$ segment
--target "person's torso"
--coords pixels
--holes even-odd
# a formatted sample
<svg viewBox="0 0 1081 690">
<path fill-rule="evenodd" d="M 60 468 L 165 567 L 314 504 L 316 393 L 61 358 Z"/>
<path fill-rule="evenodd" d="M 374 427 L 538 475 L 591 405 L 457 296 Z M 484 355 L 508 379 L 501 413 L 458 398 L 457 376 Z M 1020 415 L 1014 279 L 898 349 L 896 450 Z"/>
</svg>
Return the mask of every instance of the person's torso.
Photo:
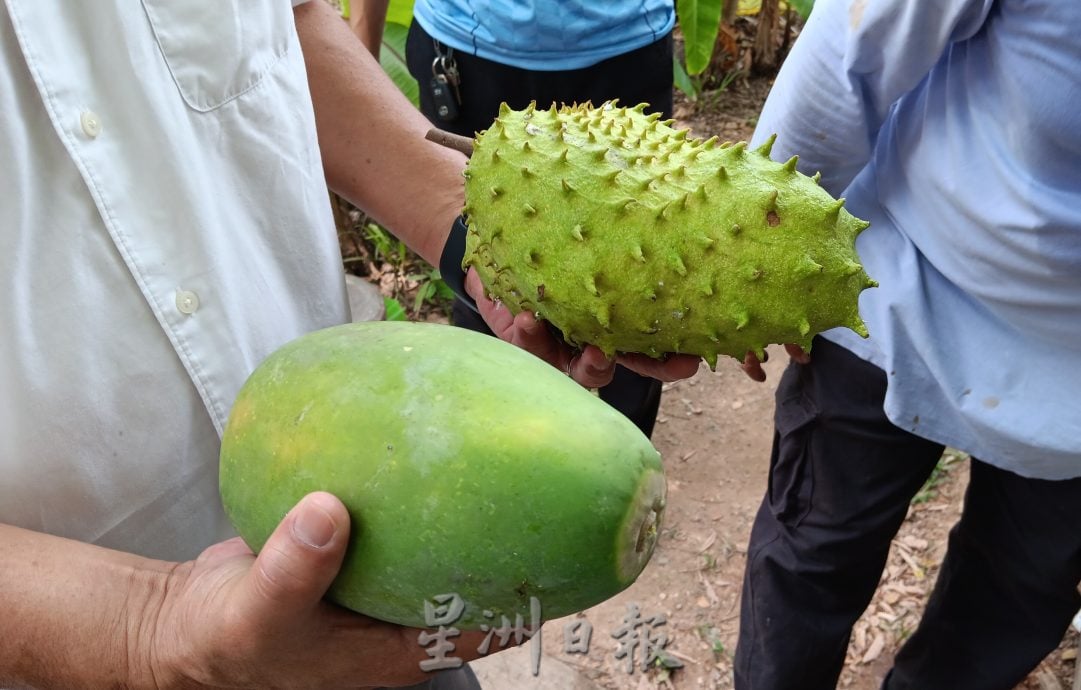
<svg viewBox="0 0 1081 690">
<path fill-rule="evenodd" d="M 978 33 L 952 45 L 918 86 L 895 103 L 879 135 L 872 161 L 846 191 L 850 210 L 872 222 L 856 243 L 868 271 L 881 285 L 861 295 L 861 308 L 873 336 L 868 343 L 843 330 L 829 332 L 831 338 L 882 366 L 890 380 L 885 411 L 896 424 L 915 433 L 965 450 L 992 464 L 1028 476 L 1051 479 L 1081 476 L 1081 257 L 1081 41 L 1081 3 L 1005 0 L 995 3 Z"/>
<path fill-rule="evenodd" d="M 218 437 L 237 391 L 251 370 L 274 348 L 307 331 L 340 322 L 347 316 L 340 260 L 317 146 L 307 82 L 288 0 L 247 4 L 234 0 L 65 3 L 43 0 L 10 0 L 0 15 L 0 265 L 8 279 L 0 301 L 0 521 L 162 558 L 186 558 L 230 532 L 217 495 Z"/>
<path fill-rule="evenodd" d="M 883 130 L 875 156 L 880 202 L 932 265 L 998 317 L 1031 336 L 1081 348 L 1081 39 L 1081 2 L 1003 0 L 995 5 L 979 33 L 964 42 L 953 45 L 916 90 L 900 100 Z"/>
<path fill-rule="evenodd" d="M 429 34 L 446 45 L 500 63 L 524 69 L 550 71 L 580 69 L 655 42 L 671 31 L 676 19 L 673 0 L 622 0 L 600 3 L 577 0 L 561 0 L 557 2 L 539 2 L 535 0 L 418 0 L 414 6 L 414 17 Z"/>
</svg>

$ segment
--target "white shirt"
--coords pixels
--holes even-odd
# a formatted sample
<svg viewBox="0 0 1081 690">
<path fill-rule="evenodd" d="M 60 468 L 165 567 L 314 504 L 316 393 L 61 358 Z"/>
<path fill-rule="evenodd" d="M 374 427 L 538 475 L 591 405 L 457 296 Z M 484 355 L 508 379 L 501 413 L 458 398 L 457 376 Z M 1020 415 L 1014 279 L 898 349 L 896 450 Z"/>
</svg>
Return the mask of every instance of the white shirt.
<svg viewBox="0 0 1081 690">
<path fill-rule="evenodd" d="M 0 7 L 0 316 L 0 521 L 156 557 L 182 560 L 232 533 L 220 507 L 217 483 L 218 439 L 237 391 L 252 369 L 276 347 L 303 333 L 347 320 L 348 311 L 340 259 L 315 134 L 309 91 L 289 1 L 171 0 L 64 2 L 57 0 L 4 0 Z"/>
</svg>

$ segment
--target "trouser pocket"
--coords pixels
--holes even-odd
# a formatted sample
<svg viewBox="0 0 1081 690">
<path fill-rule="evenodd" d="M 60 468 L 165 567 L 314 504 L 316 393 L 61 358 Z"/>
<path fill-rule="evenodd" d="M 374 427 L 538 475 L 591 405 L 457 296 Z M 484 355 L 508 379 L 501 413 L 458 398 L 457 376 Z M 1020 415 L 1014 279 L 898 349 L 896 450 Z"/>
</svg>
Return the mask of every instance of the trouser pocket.
<svg viewBox="0 0 1081 690">
<path fill-rule="evenodd" d="M 770 510 L 778 521 L 789 526 L 797 526 L 810 511 L 813 496 L 814 476 L 812 449 L 812 438 L 818 413 L 813 403 L 801 393 L 798 372 L 801 367 L 791 366 L 784 374 L 777 393 L 775 417 L 775 436 L 771 457 L 768 485 L 768 499 Z"/>
</svg>

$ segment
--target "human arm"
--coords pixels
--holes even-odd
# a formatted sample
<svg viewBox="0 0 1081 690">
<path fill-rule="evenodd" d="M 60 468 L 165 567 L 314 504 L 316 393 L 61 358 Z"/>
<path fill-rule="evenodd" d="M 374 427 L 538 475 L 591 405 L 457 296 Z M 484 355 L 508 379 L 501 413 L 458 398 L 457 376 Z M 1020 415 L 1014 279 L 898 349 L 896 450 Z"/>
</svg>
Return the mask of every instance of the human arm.
<svg viewBox="0 0 1081 690">
<path fill-rule="evenodd" d="M 379 58 L 383 34 L 389 2 L 389 0 L 364 0 L 353 5 L 353 12 L 350 18 L 350 24 L 354 33 L 375 58 Z"/>
<path fill-rule="evenodd" d="M 418 664 L 428 656 L 418 640 L 420 630 L 385 624 L 321 601 L 344 557 L 350 521 L 343 504 L 328 494 L 312 494 L 289 513 L 256 558 L 238 538 L 209 547 L 196 560 L 180 564 L 157 561 L 0 524 L 0 640 L 0 685 L 52 688 L 262 688 L 391 686 L 419 682 L 426 676 Z M 472 632 L 453 638 L 455 657 L 473 659 L 484 634 Z"/>
<path fill-rule="evenodd" d="M 398 236 L 431 265 L 437 265 L 447 236 L 464 203 L 464 155 L 424 139 L 431 124 L 400 92 L 328 3 L 312 0 L 294 8 L 294 17 L 305 60 L 324 167 L 329 186 Z"/>
</svg>

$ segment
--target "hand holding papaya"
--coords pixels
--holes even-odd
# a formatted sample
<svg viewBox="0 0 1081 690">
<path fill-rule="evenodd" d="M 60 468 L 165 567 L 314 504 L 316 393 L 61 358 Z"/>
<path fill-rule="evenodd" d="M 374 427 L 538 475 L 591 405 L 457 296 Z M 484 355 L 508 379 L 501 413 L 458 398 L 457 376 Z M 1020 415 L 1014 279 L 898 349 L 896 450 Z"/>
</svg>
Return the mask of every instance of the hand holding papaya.
<svg viewBox="0 0 1081 690">
<path fill-rule="evenodd" d="M 170 576 L 157 612 L 148 612 L 156 624 L 144 626 L 145 638 L 138 643 L 142 662 L 158 687 L 215 687 L 266 688 L 397 686 L 421 682 L 429 675 L 420 669 L 420 661 L 429 658 L 417 639 L 421 630 L 380 622 L 322 601 L 344 558 L 350 525 L 346 508 L 330 493 L 309 494 L 284 518 L 257 558 L 238 537 L 209 547 L 194 561 L 178 565 Z M 453 639 L 456 657 L 474 659 L 485 634 L 464 632 Z"/>
</svg>

